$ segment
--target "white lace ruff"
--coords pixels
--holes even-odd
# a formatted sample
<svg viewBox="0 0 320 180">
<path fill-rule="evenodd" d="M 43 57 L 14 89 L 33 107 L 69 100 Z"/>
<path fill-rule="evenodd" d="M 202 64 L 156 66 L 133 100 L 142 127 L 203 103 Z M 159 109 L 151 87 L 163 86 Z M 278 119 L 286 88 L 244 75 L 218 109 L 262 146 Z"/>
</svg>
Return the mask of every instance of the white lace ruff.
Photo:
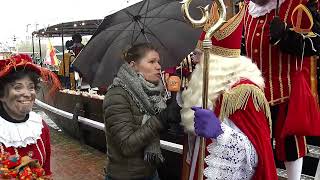
<svg viewBox="0 0 320 180">
<path fill-rule="evenodd" d="M 249 3 L 248 11 L 250 15 L 254 18 L 266 15 L 266 14 L 271 12 L 274 8 L 275 10 L 277 5 L 277 0 L 270 0 L 266 5 L 262 6 L 260 6 L 256 4 L 251 1 Z M 285 0 L 280 0 L 279 3 L 279 8 L 281 5 Z"/>
<path fill-rule="evenodd" d="M 42 130 L 43 126 L 42 121 L 42 117 L 34 112 L 30 112 L 29 114 L 29 118 L 26 122 L 20 123 L 12 123 L 8 121 L 7 121 L 0 116 L 0 143 L 4 144 L 7 147 L 25 147 L 30 144 L 35 144 L 40 137 Z"/>
<path fill-rule="evenodd" d="M 204 171 L 205 178 L 206 176 L 208 180 L 247 180 L 251 179 L 254 174 L 258 161 L 258 157 L 255 149 L 252 144 L 249 140 L 242 132 L 238 132 L 223 123 L 222 124 L 222 128 L 224 133 L 217 138 L 217 140 L 212 140 L 213 142 L 207 148 L 209 155 L 205 159 L 205 161 L 208 166 Z"/>
</svg>

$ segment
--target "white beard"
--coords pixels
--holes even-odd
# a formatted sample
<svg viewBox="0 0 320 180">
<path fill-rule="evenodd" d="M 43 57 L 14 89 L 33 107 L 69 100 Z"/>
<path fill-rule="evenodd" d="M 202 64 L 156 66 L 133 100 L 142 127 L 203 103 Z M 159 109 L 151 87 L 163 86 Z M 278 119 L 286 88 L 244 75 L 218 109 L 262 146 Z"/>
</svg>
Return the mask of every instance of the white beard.
<svg viewBox="0 0 320 180">
<path fill-rule="evenodd" d="M 221 94 L 230 90 L 233 85 L 234 85 L 242 79 L 248 79 L 254 83 L 262 89 L 264 89 L 264 80 L 258 67 L 249 59 L 243 56 L 236 58 L 229 58 L 213 55 L 211 55 L 209 61 L 209 77 L 208 100 L 208 105 L 209 109 L 213 110 L 217 99 L 219 98 Z M 201 63 L 197 65 L 193 73 L 189 83 L 188 89 L 182 92 L 182 96 L 183 104 L 181 112 L 182 121 L 181 123 L 184 127 L 185 131 L 189 133 L 194 133 L 194 111 L 190 109 L 193 106 L 202 106 L 202 89 L 203 81 L 202 60 Z"/>
</svg>

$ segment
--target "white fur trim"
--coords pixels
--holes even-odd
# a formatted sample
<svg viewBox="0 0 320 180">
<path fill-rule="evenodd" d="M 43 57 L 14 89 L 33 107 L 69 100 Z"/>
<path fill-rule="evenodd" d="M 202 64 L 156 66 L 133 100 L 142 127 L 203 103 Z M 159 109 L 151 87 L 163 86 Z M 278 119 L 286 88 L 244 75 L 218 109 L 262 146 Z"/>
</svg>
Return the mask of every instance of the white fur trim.
<svg viewBox="0 0 320 180">
<path fill-rule="evenodd" d="M 7 147 L 25 147 L 30 144 L 34 144 L 38 141 L 37 140 L 41 138 L 40 136 L 42 132 L 43 125 L 41 116 L 37 114 L 34 112 L 30 112 L 29 114 L 29 118 L 26 122 L 20 123 L 14 123 L 7 121 L 0 116 L 0 143 L 4 144 Z"/>
<path fill-rule="evenodd" d="M 232 86 L 239 82 L 242 79 L 247 79 L 254 83 L 262 89 L 264 89 L 264 80 L 259 69 L 251 60 L 246 57 L 242 56 L 237 58 L 230 58 L 213 55 L 211 55 L 209 61 L 209 77 L 208 100 L 208 104 L 210 109 L 214 108 L 216 100 L 222 93 L 230 90 Z M 202 76 L 202 62 L 197 65 L 193 73 L 187 90 L 183 91 L 182 96 L 183 102 L 183 106 L 181 112 L 182 121 L 181 123 L 184 127 L 186 132 L 194 133 L 194 111 L 190 110 L 192 106 L 202 106 L 202 83 L 203 85 Z"/>
<path fill-rule="evenodd" d="M 207 150 L 209 154 L 206 156 L 205 161 L 208 166 L 204 169 L 204 174 L 207 178 L 207 180 L 214 180 L 218 179 L 229 180 L 238 180 L 251 179 L 255 172 L 258 162 L 258 156 L 256 151 L 253 145 L 245 134 L 230 120 L 226 118 L 221 125 L 221 127 L 224 133 L 218 136 L 216 140 L 212 139 L 212 143 L 207 146 Z"/>
<path fill-rule="evenodd" d="M 256 4 L 251 1 L 249 3 L 248 11 L 250 15 L 254 18 L 266 15 L 266 14 L 271 12 L 272 10 L 276 9 L 277 4 L 277 0 L 270 0 L 268 3 L 262 6 L 260 6 Z M 281 5 L 281 4 L 286 0 L 279 0 L 279 9 Z"/>
</svg>

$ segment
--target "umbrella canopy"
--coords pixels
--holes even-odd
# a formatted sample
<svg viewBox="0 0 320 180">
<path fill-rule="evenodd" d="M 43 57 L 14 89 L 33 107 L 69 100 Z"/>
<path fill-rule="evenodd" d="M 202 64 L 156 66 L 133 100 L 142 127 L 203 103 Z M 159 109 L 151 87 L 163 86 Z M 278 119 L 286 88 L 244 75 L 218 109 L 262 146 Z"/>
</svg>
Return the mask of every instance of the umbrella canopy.
<svg viewBox="0 0 320 180">
<path fill-rule="evenodd" d="M 109 16 L 105 17 L 95 33 L 76 59 L 73 65 L 82 74 L 86 81 L 94 87 L 109 86 L 116 75 L 119 68 L 124 61 L 121 58 L 123 51 L 127 49 L 134 44 L 144 42 L 149 42 L 159 49 L 162 68 L 174 66 L 180 63 L 182 59 L 190 53 L 195 47 L 201 31 L 197 29 L 193 29 L 190 24 L 186 23 L 181 12 L 181 5 L 179 1 L 173 0 L 145 0 L 138 3 Z M 210 3 L 210 0 L 200 0 L 191 5 L 191 14 L 195 17 L 201 17 L 201 13 L 197 6 L 204 6 Z"/>
</svg>

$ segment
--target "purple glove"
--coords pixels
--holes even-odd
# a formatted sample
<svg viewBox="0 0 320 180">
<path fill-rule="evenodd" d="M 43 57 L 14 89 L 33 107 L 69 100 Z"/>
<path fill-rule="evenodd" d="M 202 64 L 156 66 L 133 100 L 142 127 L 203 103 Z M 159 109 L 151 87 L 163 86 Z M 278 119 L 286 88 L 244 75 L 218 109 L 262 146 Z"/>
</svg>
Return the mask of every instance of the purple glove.
<svg viewBox="0 0 320 180">
<path fill-rule="evenodd" d="M 214 138 L 216 139 L 219 135 L 223 133 L 223 131 L 221 128 L 221 122 L 216 116 L 213 111 L 205 109 L 203 109 L 200 107 L 192 107 L 191 109 L 195 111 L 194 116 L 195 116 L 194 121 L 195 122 L 194 127 L 195 125 L 195 131 L 197 135 L 202 137 L 209 138 Z"/>
</svg>

